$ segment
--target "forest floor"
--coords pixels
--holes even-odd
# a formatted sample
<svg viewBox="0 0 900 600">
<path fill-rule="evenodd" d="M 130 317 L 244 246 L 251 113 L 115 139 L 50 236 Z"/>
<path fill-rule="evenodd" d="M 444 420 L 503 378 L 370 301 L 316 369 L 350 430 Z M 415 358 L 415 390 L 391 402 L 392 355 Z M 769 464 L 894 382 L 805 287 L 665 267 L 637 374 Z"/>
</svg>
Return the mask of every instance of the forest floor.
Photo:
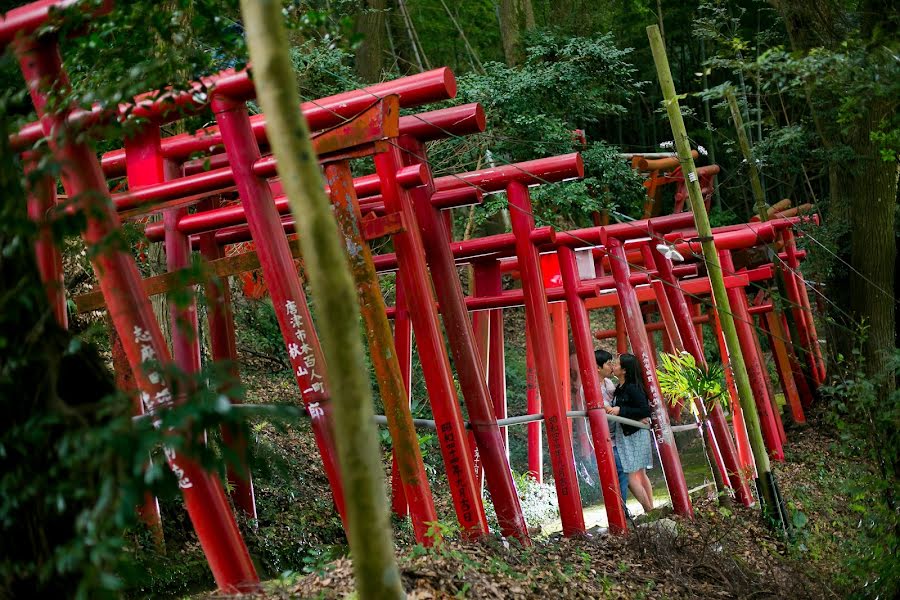
<svg viewBox="0 0 900 600">
<path fill-rule="evenodd" d="M 695 519 L 691 521 L 673 516 L 665 506 L 639 518 L 628 536 L 613 536 L 597 525 L 583 539 L 562 539 L 549 518 L 529 549 L 493 537 L 481 543 L 461 543 L 450 535 L 439 547 L 428 549 L 414 543 L 407 524 L 395 521 L 395 539 L 403 582 L 410 598 L 805 598 L 845 598 L 864 580 L 865 573 L 848 573 L 843 560 L 860 549 L 859 516 L 850 508 L 849 483 L 866 466 L 840 453 L 825 427 L 813 419 L 810 426 L 790 431 L 787 461 L 774 467 L 791 512 L 794 529 L 790 539 L 775 532 L 762 522 L 758 510 L 737 506 L 722 508 L 704 490 L 694 496 Z M 332 545 L 315 560 L 304 559 L 306 573 L 291 569 L 266 583 L 266 591 L 257 598 L 355 598 L 352 565 L 339 544 Z M 280 527 L 266 534 L 263 522 L 257 532 L 258 536 L 294 535 L 300 526 Z M 308 435 L 291 436 L 308 453 L 315 453 Z M 261 485 L 256 496 L 266 504 L 267 490 Z M 322 487 L 325 481 L 310 481 L 311 487 Z M 324 501 L 327 505 L 327 493 L 315 494 Z M 204 593 L 196 598 L 222 597 Z M 307 550 L 317 542 L 309 538 Z M 305 532 L 315 522 L 302 525 Z"/>
</svg>

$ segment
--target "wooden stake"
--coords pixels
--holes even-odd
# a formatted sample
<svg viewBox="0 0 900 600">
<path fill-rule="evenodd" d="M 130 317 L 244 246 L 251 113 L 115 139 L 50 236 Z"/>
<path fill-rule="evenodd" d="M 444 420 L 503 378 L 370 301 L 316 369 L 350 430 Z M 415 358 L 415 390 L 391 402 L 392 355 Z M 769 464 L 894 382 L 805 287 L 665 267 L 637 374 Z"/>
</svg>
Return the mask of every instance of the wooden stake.
<svg viewBox="0 0 900 600">
<path fill-rule="evenodd" d="M 240 0 L 258 99 L 267 117 L 267 134 L 278 164 L 278 171 L 295 220 L 310 286 L 316 305 L 322 345 L 327 363 L 331 366 L 328 387 L 332 392 L 335 435 L 345 492 L 349 530 L 348 534 L 359 597 L 365 599 L 405 598 L 391 540 L 388 512 L 372 398 L 360 335 L 357 293 L 329 200 L 324 193 L 324 184 L 306 121 L 296 108 L 300 103 L 279 0 Z"/>
<path fill-rule="evenodd" d="M 758 474 L 757 484 L 763 509 L 769 516 L 785 526 L 780 509 L 775 481 L 761 431 L 759 418 L 754 401 L 746 367 L 741 350 L 731 308 L 727 295 L 720 263 L 703 199 L 686 129 L 680 109 L 663 42 L 658 25 L 646 27 L 679 159 L 686 182 L 697 231 L 700 239 L 717 310 L 728 350 Z"/>
</svg>

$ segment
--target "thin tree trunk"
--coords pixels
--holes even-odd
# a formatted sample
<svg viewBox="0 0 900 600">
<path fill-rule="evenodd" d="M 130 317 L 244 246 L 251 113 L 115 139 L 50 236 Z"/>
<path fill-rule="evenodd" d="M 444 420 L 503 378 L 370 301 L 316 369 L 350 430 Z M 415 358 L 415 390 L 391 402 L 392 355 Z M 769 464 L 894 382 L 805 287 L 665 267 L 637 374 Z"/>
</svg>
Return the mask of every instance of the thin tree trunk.
<svg viewBox="0 0 900 600">
<path fill-rule="evenodd" d="M 473 70 L 477 66 L 477 70 L 484 75 L 485 72 L 481 62 L 477 54 L 470 44 L 464 31 L 453 14 L 448 7 L 444 0 L 441 0 L 441 3 L 451 21 L 459 33 L 469 54 L 470 60 L 473 66 Z"/>
<path fill-rule="evenodd" d="M 385 26 L 385 16 L 386 0 L 365 0 L 362 10 L 358 13 L 356 22 L 355 31 L 362 36 L 362 41 L 356 52 L 355 61 L 355 69 L 360 78 L 367 83 L 380 81 L 384 65 L 384 56 L 386 31 Z"/>
<path fill-rule="evenodd" d="M 499 19 L 501 38 L 506 63 L 511 66 L 517 65 L 519 61 L 518 47 L 519 41 L 519 30 L 518 21 L 514 4 L 514 0 L 499 0 Z"/>
<path fill-rule="evenodd" d="M 398 0 L 398 6 L 403 17 L 408 36 L 417 62 L 421 71 L 431 68 L 428 60 L 420 41 L 407 6 L 404 0 Z"/>
<path fill-rule="evenodd" d="M 363 599 L 405 598 L 392 544 L 372 398 L 359 330 L 359 308 L 356 291 L 330 203 L 324 194 L 323 181 L 306 122 L 296 109 L 300 102 L 290 59 L 287 36 L 282 17 L 280 0 L 240 0 L 259 101 L 267 117 L 267 131 L 290 206 L 297 224 L 309 284 L 317 303 L 323 349 L 327 362 L 334 367 L 328 382 L 334 404 L 335 435 L 345 490 L 349 530 L 348 534 L 359 595 Z"/>
</svg>

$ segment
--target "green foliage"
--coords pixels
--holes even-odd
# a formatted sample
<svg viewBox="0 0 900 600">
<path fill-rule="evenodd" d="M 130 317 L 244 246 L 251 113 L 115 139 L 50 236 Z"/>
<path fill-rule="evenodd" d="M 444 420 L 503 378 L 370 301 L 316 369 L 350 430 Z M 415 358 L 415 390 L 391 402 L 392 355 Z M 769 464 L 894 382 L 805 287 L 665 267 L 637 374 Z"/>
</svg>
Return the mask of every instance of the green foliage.
<svg viewBox="0 0 900 600">
<path fill-rule="evenodd" d="M 885 372 L 874 378 L 866 376 L 863 354 L 857 347 L 849 357 L 839 357 L 832 379 L 833 383 L 820 389 L 827 403 L 826 419 L 835 427 L 843 450 L 862 463 L 863 475 L 845 483 L 847 489 L 843 490 L 851 499 L 850 508 L 859 513 L 859 531 L 861 538 L 855 546 L 856 551 L 843 557 L 847 570 L 859 575 L 864 584 L 855 592 L 859 598 L 895 598 L 900 592 L 900 573 L 896 565 L 896 557 L 900 547 L 900 513 L 897 506 L 900 483 L 900 393 L 894 389 L 885 396 L 886 382 L 900 375 L 900 352 L 893 355 Z M 861 331 L 860 340 L 866 335 Z"/>
<path fill-rule="evenodd" d="M 718 363 L 710 363 L 706 366 L 698 365 L 694 357 L 690 353 L 683 351 L 678 354 L 661 353 L 659 357 L 659 366 L 657 373 L 661 390 L 674 406 L 680 402 L 691 405 L 696 398 L 702 399 L 708 413 L 712 408 L 715 402 L 724 402 L 725 388 L 723 367 Z"/>
</svg>

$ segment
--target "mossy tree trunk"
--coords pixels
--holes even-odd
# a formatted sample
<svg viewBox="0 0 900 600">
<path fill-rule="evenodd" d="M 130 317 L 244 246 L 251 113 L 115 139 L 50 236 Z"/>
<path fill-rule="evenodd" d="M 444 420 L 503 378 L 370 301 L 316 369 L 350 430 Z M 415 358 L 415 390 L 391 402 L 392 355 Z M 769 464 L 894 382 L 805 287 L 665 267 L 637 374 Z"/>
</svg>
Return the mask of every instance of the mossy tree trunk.
<svg viewBox="0 0 900 600">
<path fill-rule="evenodd" d="M 385 490 L 371 393 L 360 334 L 357 294 L 331 206 L 324 192 L 324 182 L 310 138 L 308 127 L 298 108 L 300 104 L 279 0 L 240 0 L 259 102 L 267 117 L 267 133 L 278 164 L 278 170 L 296 222 L 310 287 L 316 303 L 323 351 L 330 370 L 328 381 L 334 406 L 335 435 L 346 498 L 350 545 L 359 595 L 363 599 L 405 598 L 391 540 Z"/>
</svg>

